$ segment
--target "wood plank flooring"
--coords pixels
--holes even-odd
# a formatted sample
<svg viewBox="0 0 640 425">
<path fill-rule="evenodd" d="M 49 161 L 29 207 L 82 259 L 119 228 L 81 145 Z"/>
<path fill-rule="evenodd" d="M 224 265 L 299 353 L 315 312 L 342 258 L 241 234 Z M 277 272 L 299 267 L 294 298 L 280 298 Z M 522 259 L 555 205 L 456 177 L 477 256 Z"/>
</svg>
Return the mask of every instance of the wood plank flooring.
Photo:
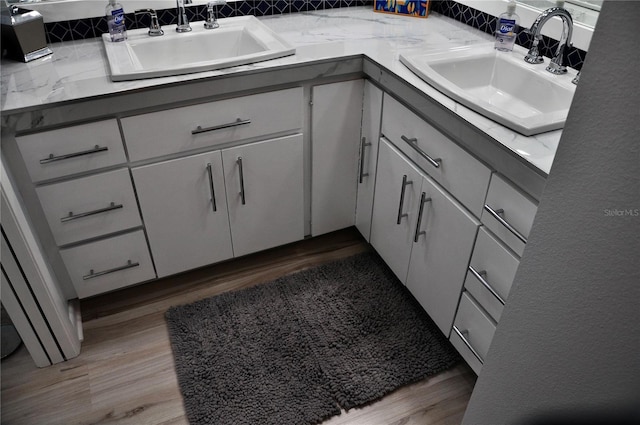
<svg viewBox="0 0 640 425">
<path fill-rule="evenodd" d="M 341 231 L 139 286 L 85 300 L 81 302 L 85 338 L 80 356 L 67 362 L 40 369 L 36 368 L 24 347 L 1 363 L 1 424 L 6 425 L 68 425 L 77 424 L 168 425 L 187 424 L 175 373 L 164 317 L 165 310 L 172 305 L 182 304 L 275 279 L 280 276 L 371 249 L 354 228 Z M 322 425 L 398 425 L 423 424 L 454 425 L 460 423 L 475 381 L 475 375 L 466 364 L 462 363 L 453 369 L 400 389 L 377 402 L 361 409 L 353 409 L 327 421 Z"/>
</svg>

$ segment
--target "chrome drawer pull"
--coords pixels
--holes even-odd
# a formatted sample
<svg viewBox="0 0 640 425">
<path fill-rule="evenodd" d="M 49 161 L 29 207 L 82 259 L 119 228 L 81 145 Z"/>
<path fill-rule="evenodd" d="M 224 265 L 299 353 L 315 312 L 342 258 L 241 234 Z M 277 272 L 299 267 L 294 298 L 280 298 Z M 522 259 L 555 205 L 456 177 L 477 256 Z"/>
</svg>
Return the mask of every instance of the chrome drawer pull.
<svg viewBox="0 0 640 425">
<path fill-rule="evenodd" d="M 501 296 L 495 291 L 484 277 L 486 275 L 486 271 L 479 271 L 481 272 L 476 271 L 474 267 L 470 265 L 468 269 L 495 298 L 504 306 L 505 302 Z"/>
<path fill-rule="evenodd" d="M 402 185 L 401 190 L 401 194 L 398 211 L 397 220 L 397 224 L 400 225 L 403 217 L 408 217 L 408 213 L 402 213 L 405 196 L 405 190 L 406 186 L 414 184 L 413 183 L 413 182 L 407 180 L 407 175 L 403 175 Z"/>
<path fill-rule="evenodd" d="M 463 342 L 481 364 L 485 363 L 481 357 L 471 345 L 467 339 L 466 340 L 465 334 L 469 335 L 468 334 L 468 330 L 466 330 L 460 331 L 454 324 L 453 329 L 456 333 L 462 340 Z"/>
<path fill-rule="evenodd" d="M 41 159 L 39 164 L 45 164 L 58 161 L 69 159 L 81 156 L 88 155 L 104 151 L 108 151 L 108 147 L 105 146 L 101 147 L 99 145 L 95 145 L 93 149 L 67 154 L 56 156 L 54 154 L 50 154 L 48 158 Z"/>
<path fill-rule="evenodd" d="M 417 142 L 417 138 L 408 138 L 404 135 L 401 135 L 401 139 L 407 143 L 415 150 L 435 168 L 439 168 L 442 162 L 441 158 L 434 159 L 420 148 Z"/>
<path fill-rule="evenodd" d="M 366 137 L 362 137 L 361 141 L 360 160 L 360 164 L 359 183 L 362 184 L 363 182 L 363 178 L 369 176 L 369 173 L 364 173 L 365 150 L 366 146 L 371 146 L 372 144 L 366 142 Z"/>
<path fill-rule="evenodd" d="M 250 119 L 242 120 L 241 118 L 237 118 L 236 121 L 229 123 L 214 126 L 205 128 L 199 125 L 195 128 L 197 129 L 191 131 L 192 135 L 213 131 L 224 129 L 250 124 L 251 120 Z"/>
<path fill-rule="evenodd" d="M 242 157 L 238 157 L 237 162 L 239 169 L 240 190 L 240 193 L 239 193 L 241 197 L 242 205 L 246 205 L 245 196 L 245 190 L 244 183 L 243 170 Z"/>
<path fill-rule="evenodd" d="M 420 235 L 426 234 L 426 231 L 420 231 L 421 226 L 422 222 L 422 218 L 424 210 L 424 206 L 427 202 L 431 202 L 431 198 L 426 198 L 426 193 L 422 191 L 421 197 L 417 223 L 414 238 L 414 242 L 416 242 L 417 244 Z"/>
<path fill-rule="evenodd" d="M 508 230 L 522 242 L 526 244 L 528 240 L 522 234 L 511 225 L 500 215 L 504 213 L 504 210 L 502 209 L 495 210 L 486 203 L 483 208 L 490 213 L 494 218 Z"/>
<path fill-rule="evenodd" d="M 208 177 L 209 183 L 209 187 L 211 195 L 211 197 L 213 212 L 217 212 L 217 206 L 215 196 L 215 192 L 213 178 L 213 174 L 212 167 L 211 163 L 208 163 L 207 166 Z"/>
<path fill-rule="evenodd" d="M 60 219 L 63 223 L 77 219 L 94 215 L 114 210 L 123 208 L 123 204 L 116 204 L 112 201 L 109 206 L 104 208 L 99 209 L 82 213 L 74 214 L 70 211 L 68 216 Z"/>
<path fill-rule="evenodd" d="M 92 268 L 88 275 L 83 276 L 83 280 L 87 280 L 108 274 L 127 269 L 137 267 L 141 264 L 138 262 L 133 263 L 129 259 L 125 265 L 106 270 L 98 272 L 94 272 Z"/>
</svg>

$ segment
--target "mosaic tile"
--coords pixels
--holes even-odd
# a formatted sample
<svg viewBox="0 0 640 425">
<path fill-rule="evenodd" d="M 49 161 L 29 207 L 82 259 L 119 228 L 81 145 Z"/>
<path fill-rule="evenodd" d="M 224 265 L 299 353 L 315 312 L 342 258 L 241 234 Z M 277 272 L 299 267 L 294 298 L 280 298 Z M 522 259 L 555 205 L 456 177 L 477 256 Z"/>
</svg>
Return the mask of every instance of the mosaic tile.
<svg viewBox="0 0 640 425">
<path fill-rule="evenodd" d="M 102 36 L 100 35 L 108 32 L 108 27 L 106 19 L 107 18 L 103 16 L 101 17 L 90 18 L 91 26 L 93 27 L 95 36 L 97 37 Z"/>
<path fill-rule="evenodd" d="M 324 1 L 322 0 L 309 0 L 308 3 L 308 9 L 309 11 L 322 10 L 324 9 Z"/>
<path fill-rule="evenodd" d="M 254 15 L 258 17 L 261 16 L 268 16 L 273 14 L 273 3 L 267 0 L 256 0 L 255 3 L 254 11 Z"/>
<path fill-rule="evenodd" d="M 306 12 L 308 9 L 308 1 L 306 0 L 292 0 L 290 3 L 290 9 L 291 13 L 302 12 Z"/>
<path fill-rule="evenodd" d="M 57 42 L 68 41 L 73 40 L 72 33 L 69 25 L 69 21 L 62 21 L 60 22 L 46 23 L 45 27 L 48 34 L 51 42 Z"/>
<path fill-rule="evenodd" d="M 95 37 L 94 30 L 90 20 L 84 19 L 75 20 L 69 21 L 69 27 L 71 31 L 73 40 L 91 38 Z"/>
<path fill-rule="evenodd" d="M 290 13 L 290 1 L 286 0 L 277 0 L 273 2 L 273 7 L 272 12 L 274 15 L 277 14 L 286 14 Z"/>
<path fill-rule="evenodd" d="M 328 9 L 339 8 L 340 6 L 340 0 L 325 0 L 324 3 L 324 9 Z"/>
</svg>

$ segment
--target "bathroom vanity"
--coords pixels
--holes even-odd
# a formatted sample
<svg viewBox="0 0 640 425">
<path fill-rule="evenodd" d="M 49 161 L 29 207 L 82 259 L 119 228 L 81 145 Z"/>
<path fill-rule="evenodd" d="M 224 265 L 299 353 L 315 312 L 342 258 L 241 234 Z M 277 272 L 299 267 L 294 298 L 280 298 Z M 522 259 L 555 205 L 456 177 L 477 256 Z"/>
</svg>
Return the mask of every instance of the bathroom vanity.
<svg viewBox="0 0 640 425">
<path fill-rule="evenodd" d="M 425 20 L 377 14 L 368 8 L 351 8 L 315 13 L 272 16 L 261 20 L 296 48 L 296 55 L 264 62 L 201 73 L 128 82 L 111 82 L 100 39 L 53 45 L 54 57 L 32 64 L 2 63 L 2 154 L 66 298 L 84 298 L 355 225 L 417 299 L 474 370 L 478 373 L 505 305 L 562 130 L 524 137 L 462 106 L 423 82 L 398 61 L 399 52 L 491 42 L 488 35 L 434 14 Z"/>
</svg>

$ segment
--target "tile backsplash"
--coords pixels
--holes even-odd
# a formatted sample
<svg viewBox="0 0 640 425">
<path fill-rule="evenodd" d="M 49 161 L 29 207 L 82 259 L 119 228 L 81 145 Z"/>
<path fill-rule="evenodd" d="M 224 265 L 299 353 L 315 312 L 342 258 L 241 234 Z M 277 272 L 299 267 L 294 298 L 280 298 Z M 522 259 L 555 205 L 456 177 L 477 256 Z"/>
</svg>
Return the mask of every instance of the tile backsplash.
<svg viewBox="0 0 640 425">
<path fill-rule="evenodd" d="M 241 0 L 234 2 L 230 2 L 218 9 L 218 18 L 249 15 L 262 16 L 311 11 L 358 6 L 373 6 L 375 0 Z M 97 37 L 104 33 L 108 32 L 106 18 L 100 17 L 45 23 L 48 42 L 51 43 Z M 497 18 L 493 16 L 452 0 L 432 0 L 432 11 L 459 21 L 490 34 L 494 32 Z M 567 59 L 570 67 L 580 70 L 587 54 L 583 50 L 572 47 L 567 51 Z M 127 28 L 132 29 L 149 27 L 149 18 L 148 14 L 138 15 L 129 12 L 126 16 Z M 194 5 L 186 8 L 189 22 L 206 20 L 206 5 Z M 175 24 L 177 20 L 175 8 L 157 10 L 161 26 Z M 558 45 L 558 41 L 545 36 L 540 44 L 540 50 L 546 57 L 552 57 Z M 517 44 L 528 48 L 532 42 L 525 28 L 520 28 L 517 39 Z"/>
</svg>

